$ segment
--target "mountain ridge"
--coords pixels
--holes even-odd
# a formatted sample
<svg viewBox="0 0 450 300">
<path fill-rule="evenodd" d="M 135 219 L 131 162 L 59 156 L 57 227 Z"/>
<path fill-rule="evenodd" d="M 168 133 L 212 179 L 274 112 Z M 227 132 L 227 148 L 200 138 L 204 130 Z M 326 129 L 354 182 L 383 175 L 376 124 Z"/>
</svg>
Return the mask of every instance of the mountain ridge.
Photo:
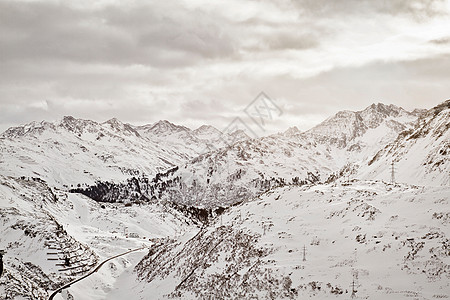
<svg viewBox="0 0 450 300">
<path fill-rule="evenodd" d="M 255 139 L 244 140 L 220 149 L 207 152 L 163 174 L 159 175 L 149 182 L 142 182 L 141 186 L 148 187 L 145 191 L 141 189 L 146 199 L 153 199 L 203 207 L 228 206 L 252 197 L 280 185 L 297 185 L 324 182 L 338 179 L 349 172 L 355 173 L 354 167 L 374 155 L 387 143 L 391 142 L 406 129 L 412 128 L 418 117 L 394 105 L 373 104 L 364 110 L 358 112 L 342 111 L 327 119 L 346 123 L 350 128 L 345 128 L 347 134 L 355 131 L 354 124 L 361 129 L 360 123 L 364 124 L 361 134 L 355 135 L 347 147 L 343 147 L 332 140 L 317 140 L 315 135 L 299 133 L 297 128 L 292 128 L 285 132 Z M 106 192 L 104 201 L 115 201 L 112 195 L 121 194 L 123 199 L 132 200 L 126 190 L 130 188 L 130 183 L 114 187 L 114 192 Z M 329 121 L 317 125 L 328 128 Z M 95 192 L 96 186 L 86 193 Z M 356 119 L 356 124 L 347 121 Z"/>
</svg>

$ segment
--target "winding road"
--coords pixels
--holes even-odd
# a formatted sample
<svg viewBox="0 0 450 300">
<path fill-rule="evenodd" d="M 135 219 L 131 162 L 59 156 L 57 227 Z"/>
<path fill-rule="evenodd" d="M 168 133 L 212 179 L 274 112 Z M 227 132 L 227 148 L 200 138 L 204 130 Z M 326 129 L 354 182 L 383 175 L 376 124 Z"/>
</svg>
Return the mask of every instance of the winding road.
<svg viewBox="0 0 450 300">
<path fill-rule="evenodd" d="M 82 280 L 95 273 L 107 262 L 113 259 L 130 253 L 133 252 L 145 249 L 148 247 L 140 247 L 142 248 L 137 248 L 114 256 L 107 259 L 102 262 L 93 270 L 87 274 L 63 286 L 53 292 L 48 299 L 49 300 L 53 300 L 55 296 L 63 290 L 69 287 L 77 282 Z"/>
</svg>

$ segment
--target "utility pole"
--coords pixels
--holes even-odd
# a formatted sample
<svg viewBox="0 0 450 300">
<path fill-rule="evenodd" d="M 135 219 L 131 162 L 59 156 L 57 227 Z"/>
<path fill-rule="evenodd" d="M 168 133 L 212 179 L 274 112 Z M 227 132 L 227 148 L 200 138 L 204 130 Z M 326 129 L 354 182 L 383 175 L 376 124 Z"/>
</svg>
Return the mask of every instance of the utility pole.
<svg viewBox="0 0 450 300">
<path fill-rule="evenodd" d="M 351 287 L 352 287 L 352 292 L 351 297 L 354 298 L 356 297 L 356 292 L 357 292 L 355 288 L 355 280 L 353 279 Z"/>
<path fill-rule="evenodd" d="M 303 251 L 303 261 L 306 261 L 306 247 L 304 244 Z"/>
<path fill-rule="evenodd" d="M 353 278 L 352 283 L 350 286 L 352 289 L 352 291 L 351 298 L 355 298 L 356 297 L 357 289 L 356 291 L 357 284 L 355 279 L 357 279 L 357 273 L 353 272 L 355 271 L 353 269 L 352 274 Z"/>
<path fill-rule="evenodd" d="M 394 161 L 392 161 L 391 166 L 391 183 L 394 184 L 395 184 L 395 170 Z"/>
</svg>

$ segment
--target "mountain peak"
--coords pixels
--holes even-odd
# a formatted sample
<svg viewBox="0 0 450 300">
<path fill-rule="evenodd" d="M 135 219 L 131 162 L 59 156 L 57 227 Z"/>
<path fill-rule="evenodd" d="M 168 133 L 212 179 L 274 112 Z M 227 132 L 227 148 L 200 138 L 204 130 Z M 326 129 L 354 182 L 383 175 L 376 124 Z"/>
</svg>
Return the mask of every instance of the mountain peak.
<svg viewBox="0 0 450 300">
<path fill-rule="evenodd" d="M 359 111 L 348 111 L 350 110 L 341 111 L 308 131 L 307 134 L 315 136 L 316 140 L 320 142 L 331 143 L 339 145 L 339 147 L 347 147 L 351 141 L 361 137 L 370 130 L 374 130 L 383 124 L 391 129 L 393 135 L 397 134 L 412 124 L 417 119 L 417 115 L 408 112 L 402 108 L 392 104 L 386 104 L 379 102 L 370 105 L 363 110 Z"/>
<path fill-rule="evenodd" d="M 301 131 L 295 126 L 289 128 L 282 134 L 288 137 L 291 137 L 301 133 Z"/>
<path fill-rule="evenodd" d="M 51 124 L 45 121 L 38 122 L 34 121 L 31 122 L 24 125 L 18 126 L 17 126 L 9 128 L 1 134 L 1 137 L 16 138 L 16 137 L 25 136 L 25 135 L 35 133 L 39 133 L 43 132 L 46 127 L 51 125 Z"/>
<path fill-rule="evenodd" d="M 86 122 L 85 120 L 78 119 L 72 116 L 65 116 L 58 122 L 57 120 L 56 125 L 62 127 L 63 127 L 69 130 L 74 129 L 72 128 L 77 127 L 77 125 L 81 123 Z"/>
<path fill-rule="evenodd" d="M 175 124 L 167 120 L 160 120 L 156 122 L 152 125 L 163 124 L 167 125 L 171 125 L 175 126 Z"/>
<path fill-rule="evenodd" d="M 96 122 L 89 120 L 87 120 L 76 118 L 72 116 L 66 115 L 68 116 L 64 116 L 59 122 L 57 120 L 56 124 L 60 126 L 73 126 L 81 124 L 93 123 L 97 124 Z"/>
<path fill-rule="evenodd" d="M 57 122 L 56 124 L 57 126 L 74 133 L 78 134 L 78 135 L 83 133 L 83 132 L 86 127 L 93 126 L 93 127 L 98 126 L 98 123 L 90 120 L 78 119 L 72 116 L 64 116 L 61 121 Z"/>
<path fill-rule="evenodd" d="M 104 123 L 113 124 L 123 124 L 120 120 L 115 117 L 114 117 L 110 119 L 104 122 Z"/>
<path fill-rule="evenodd" d="M 222 134 L 221 131 L 210 125 L 202 125 L 193 131 L 193 132 L 198 138 L 202 139 L 214 137 L 218 137 Z"/>
<path fill-rule="evenodd" d="M 201 125 L 201 126 L 194 130 L 194 132 L 202 132 L 206 131 L 217 130 L 216 128 L 210 125 Z"/>
<path fill-rule="evenodd" d="M 121 122 L 121 121 L 114 117 L 102 123 L 102 124 L 106 124 L 111 126 L 111 128 L 118 130 L 122 130 L 124 127 L 124 123 Z"/>
<path fill-rule="evenodd" d="M 154 126 L 161 127 L 174 128 L 178 126 L 171 122 L 170 122 L 167 120 L 160 120 L 158 121 L 152 125 L 152 127 L 156 127 Z"/>
<path fill-rule="evenodd" d="M 191 130 L 187 127 L 174 124 L 166 120 L 160 120 L 151 126 L 148 130 L 148 131 L 153 133 L 157 135 L 169 135 L 175 133 L 184 131 L 186 132 L 190 132 Z"/>
<path fill-rule="evenodd" d="M 70 123 L 76 122 L 74 121 L 77 119 L 72 116 L 65 116 L 63 117 L 61 122 Z"/>
<path fill-rule="evenodd" d="M 228 134 L 233 137 L 235 141 L 246 140 L 250 139 L 250 137 L 245 131 L 241 129 L 238 129 Z"/>
<path fill-rule="evenodd" d="M 373 103 L 368 107 L 377 108 L 386 108 L 392 106 L 396 106 L 392 104 L 387 105 L 389 104 L 385 104 L 381 102 L 377 102 L 376 104 L 375 102 Z"/>
<path fill-rule="evenodd" d="M 112 129 L 117 132 L 123 132 L 123 133 L 135 135 L 135 136 L 140 137 L 139 133 L 136 131 L 134 127 L 127 123 L 127 124 L 124 123 L 118 119 L 114 117 L 101 124 L 104 125 L 109 125 L 111 129 Z"/>
<path fill-rule="evenodd" d="M 397 115 L 401 112 L 407 112 L 401 107 L 399 107 L 393 104 L 389 104 L 389 105 L 380 102 L 376 103 L 373 103 L 360 113 L 372 111 L 380 113 L 387 115 Z"/>
</svg>

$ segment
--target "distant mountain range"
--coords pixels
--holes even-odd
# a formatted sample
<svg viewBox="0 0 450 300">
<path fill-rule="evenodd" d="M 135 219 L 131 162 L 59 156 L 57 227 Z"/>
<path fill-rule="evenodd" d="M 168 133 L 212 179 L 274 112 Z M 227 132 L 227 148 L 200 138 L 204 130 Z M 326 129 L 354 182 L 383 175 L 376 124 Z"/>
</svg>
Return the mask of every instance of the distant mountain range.
<svg viewBox="0 0 450 300">
<path fill-rule="evenodd" d="M 34 177 L 41 178 L 56 186 L 67 187 L 76 184 L 92 184 L 100 180 L 122 181 L 129 177 L 144 174 L 151 176 L 185 162 L 206 151 L 226 145 L 228 141 L 233 141 L 249 138 L 244 133 L 238 132 L 223 134 L 212 126 L 203 126 L 194 130 L 165 121 L 160 121 L 154 124 L 141 126 L 136 126 L 125 124 L 114 118 L 102 123 L 67 116 L 56 122 L 34 122 L 21 126 L 10 128 L 0 135 L 0 152 L 1 172 L 6 175 Z"/>
<path fill-rule="evenodd" d="M 38 177 L 58 186 L 68 188 L 94 186 L 99 182 L 114 182 L 114 193 L 103 190 L 98 200 L 107 201 L 130 201 L 135 199 L 127 181 L 134 177 L 139 183 L 139 199 L 157 199 L 190 205 L 211 207 L 235 203 L 277 186 L 288 184 L 301 184 L 358 178 L 390 180 L 391 161 L 396 163 L 397 179 L 402 182 L 418 184 L 425 182 L 440 185 L 448 184 L 448 146 L 449 100 L 436 107 L 426 110 L 407 111 L 394 105 L 373 104 L 361 111 L 341 111 L 306 132 L 302 132 L 294 127 L 281 133 L 255 139 L 251 139 L 242 132 L 223 134 L 212 126 L 204 125 L 194 130 L 163 120 L 150 125 L 135 126 L 112 119 L 103 123 L 66 117 L 57 122 L 36 122 L 8 129 L 0 136 L 0 146 L 3 150 L 0 157 L 2 172 L 12 175 Z M 407 160 L 412 154 L 418 158 Z"/>
<path fill-rule="evenodd" d="M 422 181 L 439 185 L 448 184 L 448 148 L 449 100 L 432 109 L 408 111 L 394 105 L 373 104 L 361 111 L 341 111 L 306 132 L 301 132 L 296 128 L 291 128 L 284 132 L 252 140 L 242 132 L 223 134 L 212 126 L 204 125 L 194 130 L 163 120 L 150 125 L 135 126 L 112 119 L 102 123 L 79 119 L 68 116 L 54 123 L 42 121 L 8 129 L 0 137 L 1 157 L 1 170 L 5 175 L 38 177 L 56 186 L 68 188 L 92 186 L 99 182 L 115 182 L 119 187 L 132 177 L 141 178 L 154 183 L 141 182 L 150 190 L 140 189 L 142 199 L 162 199 L 184 204 L 205 206 L 228 205 L 280 185 L 319 182 L 359 176 L 368 179 L 390 180 L 390 165 L 392 160 L 397 163 L 398 181 L 418 184 Z M 128 196 L 116 199 L 106 196 L 105 201 L 127 201 Z"/>
</svg>

